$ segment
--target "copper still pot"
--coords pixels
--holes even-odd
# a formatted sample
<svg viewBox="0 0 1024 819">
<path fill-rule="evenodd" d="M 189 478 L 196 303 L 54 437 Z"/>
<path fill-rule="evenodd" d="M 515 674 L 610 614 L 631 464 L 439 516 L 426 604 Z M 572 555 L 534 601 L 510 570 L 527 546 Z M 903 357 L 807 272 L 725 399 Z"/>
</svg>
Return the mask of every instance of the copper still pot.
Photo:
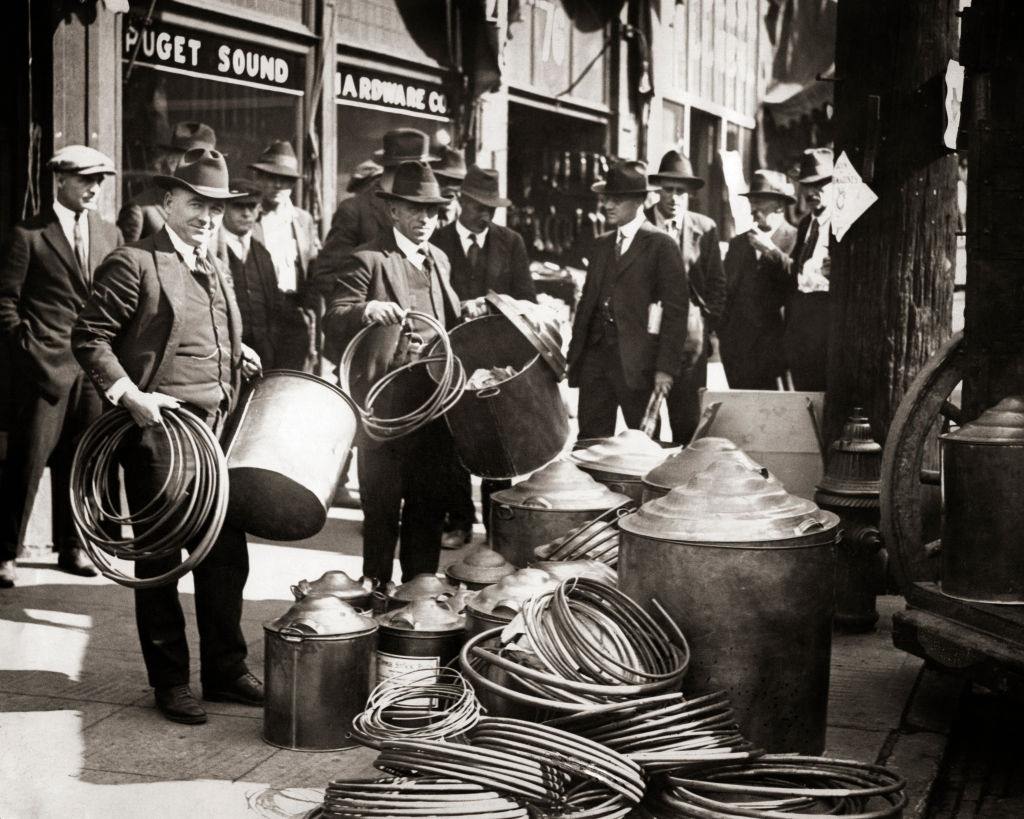
<svg viewBox="0 0 1024 819">
<path fill-rule="evenodd" d="M 671 489 L 685 484 L 696 474 L 707 468 L 712 462 L 730 457 L 754 470 L 763 468 L 751 459 L 730 440 L 722 437 L 705 437 L 692 442 L 684 448 L 670 456 L 643 476 L 642 500 L 644 503 L 655 498 L 665 496 Z"/>
<path fill-rule="evenodd" d="M 451 609 L 449 597 L 423 598 L 377 617 L 380 626 L 377 649 L 377 684 L 410 671 L 423 669 L 436 671 L 452 663 L 458 656 L 466 637 L 464 617 Z"/>
<path fill-rule="evenodd" d="M 357 581 L 351 578 L 346 572 L 339 570 L 328 570 L 316 580 L 310 581 L 303 579 L 291 587 L 292 594 L 297 601 L 312 594 L 330 594 L 346 602 L 357 609 L 368 611 L 372 609 L 373 593 L 375 586 L 373 579 L 364 577 Z"/>
<path fill-rule="evenodd" d="M 570 457 L 579 467 L 612 490 L 626 495 L 637 503 L 641 502 L 643 493 L 643 476 L 662 463 L 672 454 L 679 451 L 678 447 L 664 448 L 638 429 L 628 429 L 613 437 L 600 439 L 585 448 L 574 449 Z"/>
<path fill-rule="evenodd" d="M 470 591 L 479 590 L 498 582 L 503 578 L 515 572 L 516 568 L 505 558 L 487 546 L 477 546 L 457 562 L 450 564 L 445 570 L 445 574 L 451 582 L 464 585 Z"/>
</svg>

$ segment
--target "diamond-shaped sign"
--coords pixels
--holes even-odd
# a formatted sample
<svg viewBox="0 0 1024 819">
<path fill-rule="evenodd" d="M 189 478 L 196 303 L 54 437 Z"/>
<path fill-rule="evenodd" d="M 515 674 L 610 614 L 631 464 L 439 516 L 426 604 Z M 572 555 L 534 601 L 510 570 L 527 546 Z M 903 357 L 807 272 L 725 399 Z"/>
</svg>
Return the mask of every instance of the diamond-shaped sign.
<svg viewBox="0 0 1024 819">
<path fill-rule="evenodd" d="M 832 208 L 831 227 L 837 242 L 840 242 L 851 226 L 879 197 L 864 183 L 844 151 L 835 162 L 832 182 L 828 185 L 824 200 L 830 203 Z"/>
</svg>

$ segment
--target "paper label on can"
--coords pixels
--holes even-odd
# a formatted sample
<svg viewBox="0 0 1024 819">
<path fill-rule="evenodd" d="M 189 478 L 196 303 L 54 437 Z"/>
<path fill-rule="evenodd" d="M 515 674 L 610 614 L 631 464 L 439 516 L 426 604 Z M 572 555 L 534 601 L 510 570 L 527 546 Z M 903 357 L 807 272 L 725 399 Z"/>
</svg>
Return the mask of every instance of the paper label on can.
<svg viewBox="0 0 1024 819">
<path fill-rule="evenodd" d="M 438 671 L 441 665 L 439 656 L 420 657 L 391 654 L 377 650 L 377 677 L 376 681 L 378 685 L 396 676 L 416 670 Z M 421 707 L 432 707 L 432 698 L 425 698 L 420 701 L 409 700 L 406 704 L 408 706 Z M 420 679 L 427 682 L 427 675 L 423 675 Z"/>
</svg>

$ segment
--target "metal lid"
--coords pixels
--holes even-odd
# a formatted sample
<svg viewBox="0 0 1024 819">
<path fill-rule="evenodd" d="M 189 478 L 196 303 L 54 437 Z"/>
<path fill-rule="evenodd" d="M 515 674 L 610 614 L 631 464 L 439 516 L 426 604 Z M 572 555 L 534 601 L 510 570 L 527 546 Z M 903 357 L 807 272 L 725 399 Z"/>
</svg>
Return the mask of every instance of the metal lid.
<svg viewBox="0 0 1024 819">
<path fill-rule="evenodd" d="M 762 470 L 761 466 L 751 459 L 730 440 L 722 437 L 707 437 L 698 439 L 651 470 L 643 478 L 644 483 L 655 488 L 669 490 L 685 484 L 696 474 L 705 470 L 712 462 L 723 459 L 732 460 L 754 470 Z"/>
<path fill-rule="evenodd" d="M 588 578 L 614 586 L 618 585 L 618 576 L 616 571 L 606 564 L 597 560 L 579 559 L 581 560 L 551 561 L 539 561 L 532 564 L 532 568 L 543 570 L 559 581 L 580 577 Z"/>
<path fill-rule="evenodd" d="M 345 572 L 340 570 L 332 570 L 324 573 L 321 577 L 314 581 L 302 580 L 290 588 L 297 601 L 310 594 L 331 594 L 344 600 L 363 597 L 371 593 L 373 589 L 373 581 L 369 578 L 362 578 L 360 582 L 353 579 Z"/>
<path fill-rule="evenodd" d="M 446 570 L 447 576 L 459 582 L 479 584 L 491 584 L 516 571 L 516 567 L 504 557 L 489 547 L 482 545 L 474 548 L 459 561 L 448 566 Z"/>
<path fill-rule="evenodd" d="M 524 313 L 524 307 L 511 296 L 489 291 L 485 298 L 499 313 L 511 322 L 536 350 L 554 373 L 557 380 L 561 380 L 566 376 L 567 363 L 562 351 L 560 334 L 556 325 L 547 322 L 538 325 Z"/>
<path fill-rule="evenodd" d="M 1003 399 L 993 407 L 987 410 L 974 420 L 962 426 L 957 430 L 940 436 L 941 440 L 958 443 L 991 444 L 995 445 L 1002 444 L 1024 445 L 1024 396 L 1010 396 Z"/>
<path fill-rule="evenodd" d="M 497 609 L 505 609 L 518 613 L 523 602 L 555 589 L 560 581 L 549 573 L 540 569 L 527 567 L 507 576 L 497 583 L 478 592 L 468 604 L 470 610 L 487 614 L 492 613 Z"/>
<path fill-rule="evenodd" d="M 627 496 L 612 491 L 574 464 L 566 460 L 558 460 L 537 471 L 529 478 L 509 488 L 493 494 L 491 499 L 498 503 L 524 508 L 560 511 L 603 511 L 630 501 Z"/>
<path fill-rule="evenodd" d="M 351 635 L 373 632 L 377 627 L 376 622 L 336 596 L 325 594 L 310 594 L 295 603 L 282 615 L 274 620 L 264 624 L 266 630 L 281 633 L 289 633 L 294 635 L 317 636 Z"/>
<path fill-rule="evenodd" d="M 870 422 L 860 407 L 855 407 L 844 425 L 841 437 L 831 445 L 824 474 L 815 497 L 816 502 L 826 505 L 877 507 L 880 488 L 882 446 L 873 439 Z M 853 499 L 861 500 L 852 504 Z"/>
<path fill-rule="evenodd" d="M 445 597 L 437 598 L 421 598 L 402 607 L 379 616 L 378 621 L 382 627 L 410 631 L 436 632 L 457 631 L 465 627 L 465 617 L 453 611 Z"/>
<path fill-rule="evenodd" d="M 613 437 L 602 439 L 587 448 L 573 451 L 570 457 L 584 470 L 640 477 L 665 461 L 667 457 L 679 451 L 678 446 L 667 450 L 638 429 L 628 429 Z"/>
<path fill-rule="evenodd" d="M 652 538 L 702 543 L 763 544 L 767 541 L 782 541 L 813 536 L 820 538 L 836 529 L 839 520 L 836 515 L 821 510 L 811 501 L 789 494 L 777 479 L 730 459 L 720 459 L 693 477 L 684 485 L 671 490 L 667 495 L 644 504 L 639 511 L 620 520 L 621 531 Z"/>
<path fill-rule="evenodd" d="M 449 579 L 440 574 L 422 573 L 413 577 L 413 579 L 399 586 L 390 592 L 387 596 L 394 600 L 408 602 L 426 598 L 433 599 L 443 594 L 454 594 L 459 591 L 458 586 L 451 583 Z"/>
</svg>

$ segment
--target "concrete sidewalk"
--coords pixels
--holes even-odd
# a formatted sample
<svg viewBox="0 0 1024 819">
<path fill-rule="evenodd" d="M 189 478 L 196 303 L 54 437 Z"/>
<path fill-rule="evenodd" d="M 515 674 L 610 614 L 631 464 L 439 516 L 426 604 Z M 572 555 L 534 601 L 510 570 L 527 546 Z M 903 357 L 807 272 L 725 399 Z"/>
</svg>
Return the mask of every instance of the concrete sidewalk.
<svg viewBox="0 0 1024 819">
<path fill-rule="evenodd" d="M 209 723 L 191 728 L 166 722 L 155 710 L 136 639 L 131 592 L 101 578 L 87 580 L 56 572 L 52 554 L 35 549 L 21 562 L 19 586 L 0 593 L 0 813 L 2 819 L 37 817 L 283 817 L 300 815 L 314 806 L 329 778 L 372 776 L 375 751 L 359 748 L 337 753 L 304 753 L 282 750 L 261 742 L 262 711 L 235 705 L 208 703 Z M 834 642 L 827 745 L 829 755 L 887 763 L 899 769 L 910 781 L 911 816 L 920 816 L 941 759 L 960 686 L 922 671 L 922 661 L 893 649 L 888 628 L 892 613 L 903 604 L 899 598 L 882 598 L 881 629 L 868 635 L 837 635 Z M 252 572 L 247 588 L 243 627 L 249 644 L 251 668 L 262 676 L 263 637 L 261 624 L 287 608 L 292 583 L 338 567 L 358 577 L 358 513 L 335 509 L 326 529 L 312 541 L 286 545 L 250 544 Z M 197 646 L 190 577 L 180 581 L 193 646 Z"/>
</svg>

